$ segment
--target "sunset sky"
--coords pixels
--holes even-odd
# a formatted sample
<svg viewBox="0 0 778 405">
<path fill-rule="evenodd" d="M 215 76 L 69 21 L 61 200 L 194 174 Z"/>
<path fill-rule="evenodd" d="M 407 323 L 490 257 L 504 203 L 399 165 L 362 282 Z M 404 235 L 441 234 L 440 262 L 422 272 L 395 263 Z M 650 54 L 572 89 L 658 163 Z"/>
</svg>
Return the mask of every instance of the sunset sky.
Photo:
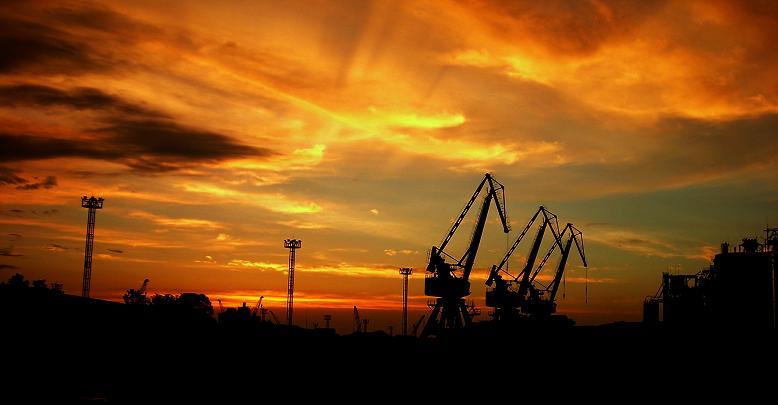
<svg viewBox="0 0 778 405">
<path fill-rule="evenodd" d="M 694 273 L 707 266 L 721 242 L 762 235 L 766 223 L 778 224 L 778 3 L 770 1 L 308 1 L 66 2 L 9 2 L 0 13 L 0 279 L 17 273 L 63 283 L 67 293 L 80 294 L 86 213 L 80 206 L 81 195 L 104 196 L 106 207 L 97 214 L 92 296 L 114 300 L 149 277 L 151 293 L 203 292 L 229 306 L 255 303 L 261 294 L 276 314 L 284 314 L 287 254 L 282 239 L 302 238 L 296 282 L 297 323 L 334 311 L 341 314 L 335 325 L 347 332 L 351 306 L 378 320 L 373 327 L 400 326 L 401 266 L 410 266 L 412 320 L 427 309 L 422 279 L 428 250 L 439 243 L 486 171 L 504 184 L 511 232 L 507 239 L 492 211 L 472 277 L 474 302 L 483 309 L 486 269 L 497 262 L 540 204 L 583 231 L 588 262 L 588 304 L 585 300 L 585 275 L 580 258 L 571 257 L 558 310 L 583 324 L 640 319 L 642 298 L 655 293 L 664 270 Z M 448 250 L 461 256 L 474 221 L 470 216 Z M 509 266 L 519 267 L 529 243 L 516 252 Z"/>
</svg>

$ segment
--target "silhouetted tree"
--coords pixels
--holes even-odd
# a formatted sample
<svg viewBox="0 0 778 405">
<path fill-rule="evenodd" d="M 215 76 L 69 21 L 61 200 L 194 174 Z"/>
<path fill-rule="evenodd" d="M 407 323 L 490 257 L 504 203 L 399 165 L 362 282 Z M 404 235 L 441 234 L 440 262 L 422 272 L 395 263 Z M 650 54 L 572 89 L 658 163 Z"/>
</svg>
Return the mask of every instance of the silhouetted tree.
<svg viewBox="0 0 778 405">
<path fill-rule="evenodd" d="M 148 305 L 152 303 L 147 297 L 147 292 L 134 289 L 128 289 L 126 293 L 123 297 L 125 304 L 132 305 Z"/>
<path fill-rule="evenodd" d="M 28 288 L 30 283 L 29 281 L 25 279 L 23 275 L 19 273 L 17 273 L 10 277 L 7 283 L 8 287 L 17 289 L 18 288 Z"/>
<path fill-rule="evenodd" d="M 211 303 L 209 299 L 205 294 L 191 293 L 183 293 L 177 298 L 177 303 L 183 307 L 190 308 L 210 316 L 213 314 L 213 308 Z"/>
<path fill-rule="evenodd" d="M 159 295 L 161 294 L 155 294 L 151 300 L 151 304 L 156 307 L 165 307 L 172 306 L 176 305 L 177 298 L 173 295 L 169 294 Z"/>
<path fill-rule="evenodd" d="M 63 287 L 61 283 L 54 283 L 49 287 L 45 279 L 33 280 L 32 283 L 32 289 L 30 289 L 30 281 L 25 279 L 23 275 L 18 272 L 9 278 L 7 282 L 0 282 L 0 290 L 12 290 L 16 291 L 52 293 L 63 294 Z"/>
</svg>

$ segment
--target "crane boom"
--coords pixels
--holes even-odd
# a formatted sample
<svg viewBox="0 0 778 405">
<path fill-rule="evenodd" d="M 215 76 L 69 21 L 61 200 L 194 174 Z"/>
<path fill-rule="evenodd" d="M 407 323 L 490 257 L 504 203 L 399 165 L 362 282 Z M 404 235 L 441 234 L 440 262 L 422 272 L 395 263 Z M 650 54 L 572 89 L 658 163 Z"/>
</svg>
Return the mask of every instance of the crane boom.
<svg viewBox="0 0 778 405">
<path fill-rule="evenodd" d="M 507 213 L 505 203 L 504 186 L 496 180 L 490 175 L 488 178 L 490 186 L 490 191 L 493 196 L 496 208 L 502 224 L 504 233 L 508 233 L 510 229 L 507 218 Z M 497 190 L 500 190 L 500 194 L 498 196 Z M 495 184 L 499 185 L 499 187 L 495 187 Z"/>
<path fill-rule="evenodd" d="M 542 205 L 530 220 L 527 225 L 520 234 L 517 238 L 514 243 L 497 266 L 493 266 L 492 270 L 486 283 L 487 286 L 491 286 L 493 282 L 494 278 L 507 262 L 510 257 L 523 239 L 538 216 L 542 212 L 543 208 Z"/>
<path fill-rule="evenodd" d="M 485 178 L 489 185 L 489 190 L 487 194 L 484 198 L 476 225 L 474 229 L 470 244 L 467 250 L 460 260 L 458 264 L 463 267 L 463 279 L 468 280 L 472 269 L 482 236 L 491 201 L 493 200 L 500 217 L 504 232 L 508 234 L 509 230 L 506 218 L 504 203 L 501 204 L 500 199 L 496 191 L 495 183 L 500 184 L 500 189 L 504 190 L 503 185 L 495 181 L 488 173 Z M 464 265 L 461 264 L 464 260 Z"/>
<path fill-rule="evenodd" d="M 533 244 L 527 259 L 526 265 L 519 275 L 522 278 L 519 287 L 519 296 L 523 296 L 526 292 L 529 286 L 529 278 L 535 262 L 543 237 L 543 235 L 547 226 L 547 221 L 543 221 L 540 226 L 537 233 Z"/>
<path fill-rule="evenodd" d="M 534 282 L 537 275 L 540 273 L 550 257 L 555 250 L 558 245 L 557 244 L 553 244 L 548 251 L 544 257 L 541 262 L 535 270 L 530 279 L 530 282 Z M 568 231 L 573 232 L 572 229 L 573 229 L 572 224 L 568 223 L 562 231 L 559 238 L 563 240 L 565 235 Z M 559 251 L 564 255 L 564 249 Z"/>
<path fill-rule="evenodd" d="M 450 230 L 440 245 L 439 250 L 444 250 L 448 243 L 450 241 L 454 234 L 478 196 L 487 180 L 486 176 L 481 182 L 466 205 L 463 210 L 458 217 Z"/>
<path fill-rule="evenodd" d="M 582 232 L 575 228 L 572 224 L 568 223 L 565 230 L 570 229 L 571 234 L 566 244 L 556 272 L 553 280 L 549 287 L 550 292 L 549 301 L 553 302 L 555 299 L 564 271 L 573 242 L 576 244 L 584 267 L 588 267 L 585 256 Z"/>
<path fill-rule="evenodd" d="M 260 298 L 252 310 L 252 314 L 256 314 L 261 308 L 262 307 L 262 303 L 264 296 L 260 296 Z"/>
</svg>

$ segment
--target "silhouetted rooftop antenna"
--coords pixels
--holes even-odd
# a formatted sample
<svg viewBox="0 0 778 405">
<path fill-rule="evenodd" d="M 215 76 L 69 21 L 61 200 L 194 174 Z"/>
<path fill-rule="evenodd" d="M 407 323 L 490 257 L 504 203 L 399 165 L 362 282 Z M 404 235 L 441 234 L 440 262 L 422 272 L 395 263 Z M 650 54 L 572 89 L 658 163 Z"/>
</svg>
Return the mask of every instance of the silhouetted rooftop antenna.
<svg viewBox="0 0 778 405">
<path fill-rule="evenodd" d="M 323 317 L 323 318 L 325 322 L 325 326 L 328 330 L 330 327 L 330 323 L 332 319 L 332 316 L 329 314 L 325 314 Z"/>
<path fill-rule="evenodd" d="M 295 250 L 301 248 L 301 240 L 293 239 L 286 239 L 284 242 L 284 247 L 289 249 L 289 259 L 288 282 L 287 311 L 287 321 L 288 325 L 293 325 L 293 305 L 294 283 L 295 257 Z"/>
<path fill-rule="evenodd" d="M 408 310 L 408 278 L 412 273 L 412 268 L 400 268 L 399 272 L 403 277 L 403 304 L 402 327 L 402 335 L 407 335 Z"/>
<path fill-rule="evenodd" d="M 95 216 L 97 209 L 102 209 L 104 200 L 105 199 L 101 198 L 83 196 L 81 202 L 82 208 L 88 208 L 87 228 L 86 237 L 85 250 L 84 267 L 82 289 L 82 297 L 90 297 L 91 276 L 92 266 L 93 246 L 94 238 Z"/>
</svg>

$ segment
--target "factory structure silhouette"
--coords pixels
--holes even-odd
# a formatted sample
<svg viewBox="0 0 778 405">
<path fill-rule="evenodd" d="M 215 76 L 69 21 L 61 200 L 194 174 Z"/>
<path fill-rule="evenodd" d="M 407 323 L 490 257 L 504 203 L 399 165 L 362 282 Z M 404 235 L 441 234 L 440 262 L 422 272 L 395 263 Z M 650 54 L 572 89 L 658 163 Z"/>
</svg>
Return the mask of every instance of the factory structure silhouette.
<svg viewBox="0 0 778 405">
<path fill-rule="evenodd" d="M 679 274 L 663 273 L 661 284 L 655 296 L 647 297 L 644 302 L 644 324 L 657 325 L 660 319 L 660 306 L 663 322 L 668 326 L 689 328 L 702 327 L 765 329 L 775 328 L 776 303 L 775 293 L 778 288 L 778 280 L 775 273 L 776 261 L 778 254 L 778 228 L 768 228 L 764 229 L 765 235 L 763 242 L 753 238 L 744 238 L 739 246 L 732 247 L 726 242 L 721 244 L 721 251 L 714 257 L 711 266 L 694 274 Z M 748 284 L 748 288 L 739 287 L 745 280 Z"/>
</svg>

